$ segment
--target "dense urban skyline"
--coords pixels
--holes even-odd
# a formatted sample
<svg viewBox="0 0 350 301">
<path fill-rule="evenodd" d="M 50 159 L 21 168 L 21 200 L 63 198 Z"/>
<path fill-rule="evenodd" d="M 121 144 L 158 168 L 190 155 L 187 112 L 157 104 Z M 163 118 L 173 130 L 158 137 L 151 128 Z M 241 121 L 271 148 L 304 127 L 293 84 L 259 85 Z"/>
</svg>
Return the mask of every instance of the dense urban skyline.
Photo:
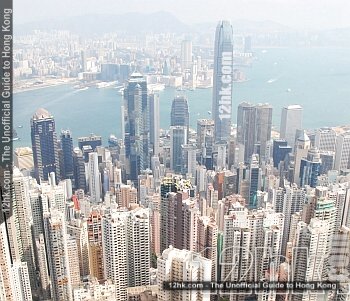
<svg viewBox="0 0 350 301">
<path fill-rule="evenodd" d="M 249 16 L 258 22 L 267 16 L 296 25 L 295 19 L 303 20 L 298 29 L 315 27 L 350 26 L 346 16 L 348 4 L 340 0 L 332 6 L 322 0 L 318 4 L 299 1 L 257 0 L 238 1 L 221 1 L 204 5 L 198 1 L 170 3 L 152 0 L 136 9 L 137 1 L 128 2 L 119 13 L 130 10 L 145 13 L 165 8 L 176 16 L 183 12 L 181 20 L 197 21 L 193 12 L 210 22 L 215 18 L 216 28 L 207 27 L 205 32 L 169 32 L 166 25 L 157 32 L 142 33 L 148 26 L 163 27 L 145 18 L 143 27 L 128 19 L 126 23 L 130 31 L 85 34 L 68 30 L 31 30 L 18 36 L 13 53 L 14 105 L 32 110 L 31 114 L 13 126 L 13 144 L 27 134 L 30 142 L 14 148 L 12 183 L 1 186 L 1 204 L 5 196 L 3 188 L 12 189 L 12 212 L 0 215 L 0 300 L 7 301 L 340 301 L 350 301 L 350 129 L 350 119 L 345 124 L 304 127 L 308 118 L 321 118 L 321 108 L 338 124 L 339 119 L 330 112 L 347 113 L 349 90 L 347 80 L 348 71 L 338 74 L 336 65 L 326 69 L 327 80 L 321 84 L 318 79 L 326 76 L 314 66 L 316 87 L 308 86 L 306 77 L 299 88 L 284 66 L 286 60 L 296 71 L 297 77 L 305 76 L 300 68 L 305 62 L 286 58 L 289 45 L 300 47 L 347 45 L 343 35 L 326 34 L 327 40 L 316 33 L 277 31 L 271 27 L 268 31 L 236 32 L 230 15 Z M 76 6 L 82 14 L 89 14 L 94 1 L 67 3 L 63 0 L 59 6 L 44 3 L 41 11 L 31 15 L 38 18 L 43 13 L 52 18 Z M 281 60 L 274 55 L 260 73 L 265 74 L 274 69 L 281 70 L 263 80 L 263 88 L 258 90 L 260 78 L 252 71 L 273 48 L 282 52 Z M 68 93 L 49 94 L 41 105 L 17 100 L 33 92 L 37 98 L 43 97 L 42 91 L 53 91 L 58 85 L 67 89 Z M 334 104 L 317 102 L 308 106 L 306 92 L 321 93 L 326 89 Z M 113 12 L 121 3 L 105 0 L 93 13 Z M 248 89 L 249 100 L 234 96 L 239 87 Z M 278 95 L 283 101 L 271 104 L 265 90 Z M 82 102 L 63 102 L 73 95 L 81 95 Z M 90 30 L 88 16 L 78 29 Z M 28 15 L 39 4 L 34 0 L 33 7 L 23 6 Z M 345 94 L 344 99 L 334 100 L 338 88 Z M 78 135 L 69 128 L 72 123 L 83 130 Z M 173 91 L 172 97 L 163 98 L 162 91 Z M 52 113 L 53 104 L 62 109 L 60 114 Z M 336 20 L 334 15 L 342 6 L 342 12 Z M 101 134 L 101 130 L 112 134 L 107 138 Z M 284 76 L 285 82 L 280 87 L 276 85 Z M 273 126 L 274 115 L 281 121 Z M 330 56 L 329 48 L 324 48 L 325 56 Z M 160 128 L 165 119 L 167 127 Z M 199 102 L 192 101 L 196 94 Z"/>
</svg>

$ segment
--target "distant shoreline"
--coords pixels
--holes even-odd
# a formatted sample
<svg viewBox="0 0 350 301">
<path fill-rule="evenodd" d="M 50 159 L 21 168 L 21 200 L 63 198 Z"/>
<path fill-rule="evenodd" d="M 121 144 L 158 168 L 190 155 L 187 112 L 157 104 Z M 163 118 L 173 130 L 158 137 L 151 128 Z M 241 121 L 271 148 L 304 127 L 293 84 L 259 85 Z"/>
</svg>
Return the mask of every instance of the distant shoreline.
<svg viewBox="0 0 350 301">
<path fill-rule="evenodd" d="M 33 91 L 51 87 L 69 84 L 72 84 L 78 81 L 78 79 L 76 78 L 70 78 L 72 79 L 66 78 L 68 79 L 61 79 L 56 82 L 46 83 L 39 85 L 27 87 L 23 87 L 15 88 L 13 90 L 13 94 L 18 94 L 24 92 Z"/>
</svg>

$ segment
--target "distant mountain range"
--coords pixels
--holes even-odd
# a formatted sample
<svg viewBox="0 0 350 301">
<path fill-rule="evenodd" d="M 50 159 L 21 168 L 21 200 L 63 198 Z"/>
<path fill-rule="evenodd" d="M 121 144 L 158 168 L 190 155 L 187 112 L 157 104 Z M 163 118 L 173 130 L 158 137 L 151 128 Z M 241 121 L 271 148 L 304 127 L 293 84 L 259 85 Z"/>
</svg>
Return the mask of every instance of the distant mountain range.
<svg viewBox="0 0 350 301">
<path fill-rule="evenodd" d="M 73 17 L 63 17 L 59 19 L 51 19 L 15 25 L 15 34 L 26 34 L 36 30 L 68 30 L 81 35 L 101 34 L 105 33 L 114 32 L 145 33 L 145 32 L 162 33 L 166 32 L 179 33 L 202 32 L 211 32 L 215 29 L 216 23 L 202 23 L 190 25 L 184 23 L 175 16 L 168 12 L 162 11 L 148 14 L 136 13 L 127 13 L 118 15 L 98 14 L 85 15 Z M 292 31 L 287 27 L 272 21 L 255 22 L 244 20 L 238 20 L 231 22 L 236 32 L 240 33 L 259 32 L 284 31 Z"/>
<path fill-rule="evenodd" d="M 148 14 L 136 13 L 127 13 L 118 15 L 98 14 L 84 15 L 73 17 L 63 17 L 59 19 L 51 19 L 17 25 L 15 25 L 15 34 L 25 34 L 35 30 L 68 30 L 78 34 L 84 35 L 99 34 L 114 32 L 128 32 L 133 33 L 152 32 L 156 33 L 163 32 L 173 32 L 177 33 L 188 32 L 189 26 L 183 23 L 170 13 L 162 11 Z"/>
</svg>

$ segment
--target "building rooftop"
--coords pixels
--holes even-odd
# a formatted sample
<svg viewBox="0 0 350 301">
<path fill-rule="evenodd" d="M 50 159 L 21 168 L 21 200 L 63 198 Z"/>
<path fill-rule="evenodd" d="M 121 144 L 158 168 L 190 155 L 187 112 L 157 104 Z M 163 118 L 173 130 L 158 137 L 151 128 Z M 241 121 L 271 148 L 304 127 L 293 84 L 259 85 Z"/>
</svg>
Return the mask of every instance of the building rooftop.
<svg viewBox="0 0 350 301">
<path fill-rule="evenodd" d="M 52 118 L 52 116 L 47 110 L 43 108 L 39 108 L 35 113 L 33 117 L 33 119 L 41 119 Z"/>
<path fill-rule="evenodd" d="M 284 108 L 287 108 L 285 109 L 292 110 L 302 110 L 302 107 L 299 105 L 290 105 Z"/>
<path fill-rule="evenodd" d="M 21 148 L 17 148 L 16 147 L 15 152 L 17 156 L 32 155 L 33 153 L 32 149 L 29 147 L 19 147 Z"/>
</svg>

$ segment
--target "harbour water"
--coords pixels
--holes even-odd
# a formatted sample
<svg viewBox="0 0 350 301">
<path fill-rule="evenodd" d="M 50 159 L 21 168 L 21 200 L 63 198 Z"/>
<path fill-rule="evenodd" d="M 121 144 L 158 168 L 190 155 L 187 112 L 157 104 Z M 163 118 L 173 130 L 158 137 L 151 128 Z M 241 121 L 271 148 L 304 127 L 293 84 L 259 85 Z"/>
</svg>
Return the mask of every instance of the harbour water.
<svg viewBox="0 0 350 301">
<path fill-rule="evenodd" d="M 273 107 L 273 124 L 279 128 L 281 108 L 286 105 L 293 104 L 301 104 L 304 109 L 303 123 L 305 128 L 310 129 L 325 126 L 333 126 L 350 124 L 350 62 L 349 49 L 341 48 L 273 48 L 266 51 L 256 50 L 256 59 L 251 67 L 247 67 L 244 71 L 249 81 L 234 84 L 233 109 L 233 123 L 236 123 L 236 113 L 238 104 L 243 101 L 248 101 L 254 103 L 270 103 Z M 78 137 L 94 133 L 102 136 L 105 145 L 110 134 L 120 137 L 121 133 L 120 107 L 122 103 L 122 97 L 117 90 L 110 87 L 98 89 L 93 87 L 85 90 L 75 90 L 71 84 L 18 93 L 14 94 L 14 125 L 20 139 L 14 142 L 14 146 L 30 146 L 30 118 L 38 108 L 43 107 L 53 114 L 55 118 L 58 135 L 61 129 L 70 129 L 76 142 Z M 197 89 L 193 91 L 177 91 L 171 88 L 167 88 L 160 92 L 160 126 L 165 129 L 169 127 L 171 103 L 175 95 L 183 93 L 187 96 L 190 110 L 190 124 L 195 127 L 197 118 L 208 118 L 211 110 L 212 89 Z"/>
</svg>

